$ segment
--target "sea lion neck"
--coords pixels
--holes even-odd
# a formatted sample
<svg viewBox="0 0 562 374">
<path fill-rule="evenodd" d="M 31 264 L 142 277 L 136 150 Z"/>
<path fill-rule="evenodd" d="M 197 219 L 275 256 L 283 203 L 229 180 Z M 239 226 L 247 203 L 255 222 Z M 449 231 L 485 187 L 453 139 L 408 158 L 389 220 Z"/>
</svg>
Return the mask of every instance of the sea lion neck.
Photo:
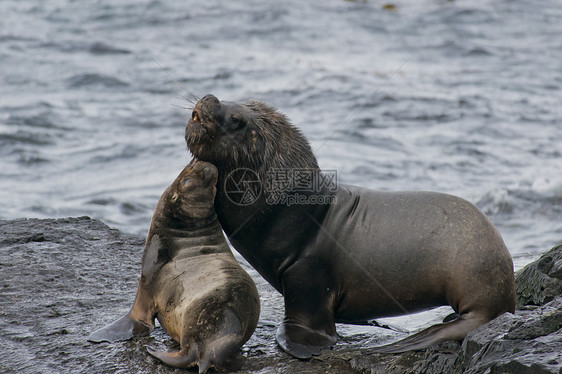
<svg viewBox="0 0 562 374">
<path fill-rule="evenodd" d="M 171 227 L 164 225 L 160 222 L 153 221 L 146 241 L 147 245 L 155 245 L 159 248 L 157 257 L 159 262 L 166 262 L 178 256 L 184 258 L 215 253 L 226 253 L 230 251 L 229 247 L 224 241 L 224 236 L 218 220 L 215 215 L 213 222 L 199 228 L 192 228 L 188 229 Z"/>
<path fill-rule="evenodd" d="M 184 218 L 170 217 L 165 215 L 157 218 L 153 224 L 161 233 L 168 232 L 173 234 L 178 237 L 188 237 L 205 236 L 205 233 L 216 229 L 216 226 L 219 225 L 217 216 L 213 211 L 213 214 L 203 218 Z"/>
</svg>

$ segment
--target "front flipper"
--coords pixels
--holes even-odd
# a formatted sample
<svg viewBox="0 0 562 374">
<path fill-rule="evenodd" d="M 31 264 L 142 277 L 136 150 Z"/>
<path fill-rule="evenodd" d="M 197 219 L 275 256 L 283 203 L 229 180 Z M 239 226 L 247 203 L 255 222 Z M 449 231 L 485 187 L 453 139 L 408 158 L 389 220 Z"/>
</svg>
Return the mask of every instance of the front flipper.
<svg viewBox="0 0 562 374">
<path fill-rule="evenodd" d="M 333 276 L 329 270 L 330 266 L 319 261 L 315 256 L 296 260 L 291 267 L 286 269 L 282 277 L 282 285 L 285 308 L 285 316 L 284 320 L 277 329 L 276 339 L 280 347 L 286 352 L 299 359 L 308 359 L 315 355 L 319 355 L 322 350 L 329 349 L 335 344 L 337 337 L 334 316 L 334 305 L 336 292 L 333 283 Z"/>
<path fill-rule="evenodd" d="M 285 319 L 277 329 L 276 339 L 280 347 L 286 352 L 299 359 L 306 359 L 310 358 L 314 355 L 319 355 L 321 351 L 332 347 L 336 341 L 336 334 L 330 335 L 320 330 L 315 330 L 309 327 Z"/>
<path fill-rule="evenodd" d="M 142 336 L 150 334 L 155 326 L 144 323 L 144 322 L 135 320 L 130 317 L 130 313 L 127 313 L 126 315 L 106 326 L 90 334 L 88 341 L 97 343 L 105 341 L 112 342 L 122 340 L 127 340 L 135 336 Z"/>
</svg>

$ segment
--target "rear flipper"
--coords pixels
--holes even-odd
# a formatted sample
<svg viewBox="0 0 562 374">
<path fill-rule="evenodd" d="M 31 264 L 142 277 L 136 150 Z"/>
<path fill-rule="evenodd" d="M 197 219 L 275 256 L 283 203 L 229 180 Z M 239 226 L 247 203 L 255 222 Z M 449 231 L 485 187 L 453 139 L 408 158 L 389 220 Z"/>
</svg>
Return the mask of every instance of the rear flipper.
<svg viewBox="0 0 562 374">
<path fill-rule="evenodd" d="M 386 323 L 382 324 L 375 320 L 376 319 L 370 319 L 372 320 L 368 320 L 363 323 L 353 323 L 359 325 L 364 325 L 378 327 L 400 332 L 408 333 L 410 331 L 408 330 L 395 325 Z"/>
<path fill-rule="evenodd" d="M 444 323 L 453 321 L 459 318 L 460 318 L 460 314 L 459 314 L 455 312 L 446 316 L 443 320 Z"/>
<path fill-rule="evenodd" d="M 244 357 L 238 354 L 235 354 L 229 357 L 225 357 L 225 355 L 238 350 L 240 345 L 238 337 L 237 342 L 218 342 L 212 346 L 206 347 L 206 352 L 202 355 L 203 357 L 197 358 L 197 349 L 183 349 L 179 351 L 169 352 L 161 351 L 157 351 L 147 346 L 148 353 L 161 361 L 165 364 L 173 367 L 182 368 L 191 368 L 198 364 L 200 374 L 206 373 L 211 366 L 218 372 L 233 372 L 239 370 L 245 361 Z M 216 347 L 217 344 L 227 344 L 226 346 Z"/>
<path fill-rule="evenodd" d="M 196 354 L 195 350 L 190 351 L 192 352 L 187 352 L 183 349 L 180 351 L 167 352 L 163 351 L 157 351 L 147 346 L 146 348 L 149 354 L 158 359 L 164 363 L 170 366 L 180 368 L 189 368 L 195 366 L 197 363 L 196 358 Z M 206 369 L 202 372 L 206 372 Z"/>
<path fill-rule="evenodd" d="M 224 319 L 219 327 L 214 328 L 209 324 L 214 321 L 207 321 L 206 328 L 210 330 L 215 330 L 212 334 L 208 335 L 202 330 L 198 336 L 192 336 L 184 337 L 181 351 L 169 352 L 157 351 L 149 347 L 146 348 L 149 354 L 170 366 L 181 368 L 190 368 L 196 365 L 199 367 L 199 373 L 206 373 L 210 366 L 219 372 L 231 372 L 239 370 L 245 361 L 244 357 L 240 355 L 240 349 L 249 336 L 245 332 L 239 318 L 230 308 L 226 308 L 224 312 Z"/>
<path fill-rule="evenodd" d="M 98 343 L 104 341 L 111 342 L 130 339 L 135 336 L 142 336 L 150 334 L 154 328 L 154 326 L 135 320 L 130 317 L 130 313 L 129 313 L 112 323 L 90 334 L 87 341 Z"/>
<path fill-rule="evenodd" d="M 399 353 L 416 350 L 424 349 L 436 343 L 449 340 L 455 340 L 459 341 L 464 339 L 469 332 L 485 322 L 480 319 L 467 319 L 462 317 L 454 321 L 435 325 L 428 328 L 397 342 L 375 348 L 375 352 L 386 353 Z"/>
</svg>

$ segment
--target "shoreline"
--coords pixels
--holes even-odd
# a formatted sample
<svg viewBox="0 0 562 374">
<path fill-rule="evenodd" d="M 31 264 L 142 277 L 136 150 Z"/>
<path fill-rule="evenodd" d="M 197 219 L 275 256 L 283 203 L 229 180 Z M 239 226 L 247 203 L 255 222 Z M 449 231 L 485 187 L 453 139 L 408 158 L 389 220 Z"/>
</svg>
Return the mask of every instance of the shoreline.
<svg viewBox="0 0 562 374">
<path fill-rule="evenodd" d="M 86 342 L 89 333 L 126 313 L 132 304 L 140 270 L 144 239 L 138 236 L 123 233 L 98 220 L 87 217 L 76 218 L 0 220 L 0 319 L 5 327 L 0 336 L 0 342 L 8 358 L 0 363 L 0 371 L 24 373 L 47 372 L 74 373 L 85 372 L 107 372 L 134 373 L 143 372 L 176 373 L 176 369 L 165 367 L 146 353 L 145 345 L 163 348 L 176 346 L 160 326 L 152 335 L 123 342 L 95 344 Z M 307 361 L 294 359 L 280 350 L 274 340 L 276 325 L 282 318 L 283 299 L 251 269 L 251 274 L 258 287 L 263 310 L 257 330 L 242 350 L 247 359 L 240 373 L 275 373 L 287 372 L 322 373 L 326 372 L 355 373 L 403 372 L 420 373 L 454 372 L 483 373 L 490 369 L 495 373 L 521 372 L 538 373 L 562 373 L 562 247 L 558 245 L 516 273 L 518 309 L 515 315 L 505 314 L 471 332 L 462 344 L 452 342 L 444 343 L 423 351 L 392 355 L 376 354 L 364 346 L 367 341 L 373 346 L 385 340 L 395 339 L 398 333 L 385 329 L 373 328 L 374 336 L 341 335 L 335 348 Z"/>
</svg>

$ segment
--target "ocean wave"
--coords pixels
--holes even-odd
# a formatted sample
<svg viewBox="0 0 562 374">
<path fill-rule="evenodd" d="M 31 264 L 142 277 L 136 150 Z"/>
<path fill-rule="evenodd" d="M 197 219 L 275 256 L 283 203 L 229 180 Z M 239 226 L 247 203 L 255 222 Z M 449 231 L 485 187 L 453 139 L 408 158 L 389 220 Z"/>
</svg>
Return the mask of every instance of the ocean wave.
<svg viewBox="0 0 562 374">
<path fill-rule="evenodd" d="M 76 88 L 92 86 L 102 86 L 110 88 L 116 88 L 127 87 L 130 85 L 124 81 L 114 77 L 108 75 L 96 73 L 87 73 L 85 74 L 81 74 L 75 75 L 70 78 L 66 80 L 68 87 L 72 88 Z"/>
<path fill-rule="evenodd" d="M 95 55 L 106 55 L 125 54 L 129 54 L 133 53 L 130 50 L 113 46 L 105 43 L 103 42 L 94 42 L 89 48 L 89 52 Z"/>
<path fill-rule="evenodd" d="M 510 187 L 487 192 L 477 201 L 476 205 L 488 215 L 513 215 L 519 218 L 528 217 L 540 217 L 549 218 L 558 220 L 562 219 L 562 177 L 555 176 L 551 179 L 545 178 L 540 178 L 530 181 L 522 182 L 515 186 Z"/>
<path fill-rule="evenodd" d="M 53 140 L 48 136 L 44 134 L 40 134 L 22 130 L 17 131 L 12 133 L 0 133 L 0 143 L 3 149 L 6 149 L 10 147 L 16 147 L 19 145 L 29 145 L 42 146 L 49 145 L 53 144 Z"/>
<path fill-rule="evenodd" d="M 537 196 L 541 199 L 549 202 L 562 205 L 562 175 L 556 175 L 549 178 L 539 178 L 533 181 L 530 190 Z M 560 171 L 562 172 L 562 167 Z"/>
<path fill-rule="evenodd" d="M 52 129 L 67 130 L 68 128 L 61 125 L 62 120 L 50 110 L 48 111 L 44 111 L 37 114 L 30 114 L 26 115 L 12 114 L 7 117 L 6 123 L 11 126 L 20 126 L 36 128 L 41 129 Z M 31 107 L 26 110 L 28 111 L 35 109 Z M 26 111 L 25 107 L 22 111 Z"/>
<path fill-rule="evenodd" d="M 0 211 L 4 215 L 92 215 L 114 224 L 125 231 L 145 232 L 156 199 L 188 160 L 182 133 L 190 112 L 173 108 L 170 104 L 193 107 L 175 95 L 181 90 L 150 56 L 154 55 L 178 81 L 199 96 L 214 92 L 220 99 L 237 101 L 252 97 L 279 107 L 309 137 L 322 166 L 338 169 L 338 177 L 353 184 L 386 190 L 421 189 L 443 191 L 470 198 L 489 214 L 515 252 L 534 254 L 561 237 L 562 189 L 560 162 L 562 138 L 560 88 L 560 16 L 551 0 L 538 7 L 522 0 L 490 4 L 443 1 L 422 4 L 413 0 L 401 1 L 396 12 L 383 12 L 376 3 L 336 1 L 318 5 L 290 0 L 272 5 L 257 1 L 228 3 L 151 1 L 139 5 L 136 1 L 60 2 L 1 0 L 0 5 L 9 27 L 0 32 L 0 98 Z"/>
</svg>

